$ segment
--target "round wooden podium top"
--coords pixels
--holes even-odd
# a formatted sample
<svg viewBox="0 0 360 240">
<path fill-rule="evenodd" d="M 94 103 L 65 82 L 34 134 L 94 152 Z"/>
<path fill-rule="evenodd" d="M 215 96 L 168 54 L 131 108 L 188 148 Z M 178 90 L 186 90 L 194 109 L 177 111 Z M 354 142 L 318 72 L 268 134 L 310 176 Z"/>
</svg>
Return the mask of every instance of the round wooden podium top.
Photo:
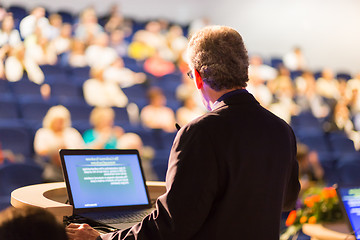
<svg viewBox="0 0 360 240">
<path fill-rule="evenodd" d="M 64 216 L 70 216 L 73 214 L 73 210 L 72 206 L 68 204 L 68 199 L 65 182 L 57 182 L 55 183 L 49 183 L 39 184 L 27 186 L 14 190 L 11 194 L 11 202 L 12 206 L 19 208 L 27 206 L 34 206 L 44 208 L 53 213 L 61 222 Z M 148 188 L 150 199 L 153 200 L 166 192 L 165 182 L 147 181 L 146 184 Z"/>
<path fill-rule="evenodd" d="M 335 223 L 331 224 L 304 224 L 302 228 L 303 232 L 309 236 L 310 236 L 312 240 L 356 240 L 354 235 L 350 234 L 348 227 L 345 223 Z"/>
</svg>

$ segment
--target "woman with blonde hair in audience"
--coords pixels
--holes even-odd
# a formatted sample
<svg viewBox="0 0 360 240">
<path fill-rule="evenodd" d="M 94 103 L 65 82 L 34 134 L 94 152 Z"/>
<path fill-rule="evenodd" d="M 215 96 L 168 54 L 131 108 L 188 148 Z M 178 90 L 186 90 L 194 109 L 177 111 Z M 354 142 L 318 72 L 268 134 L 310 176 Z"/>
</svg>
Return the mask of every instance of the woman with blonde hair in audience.
<svg viewBox="0 0 360 240">
<path fill-rule="evenodd" d="M 75 37 L 80 40 L 81 40 L 87 44 L 90 44 L 100 33 L 104 32 L 104 30 L 102 26 L 98 23 L 98 19 L 94 8 L 93 7 L 89 7 L 85 9 L 84 9 L 80 15 L 80 21 L 76 27 L 75 30 Z"/>
<path fill-rule="evenodd" d="M 61 166 L 59 155 L 59 149 L 66 148 L 84 148 L 84 142 L 80 133 L 75 129 L 71 127 L 71 120 L 70 113 L 63 105 L 58 105 L 50 108 L 45 116 L 43 120 L 43 127 L 37 130 L 34 140 L 34 149 L 36 154 L 41 157 L 49 160 L 49 162 L 45 162 L 45 167 L 43 177 L 45 181 L 63 181 Z"/>
<path fill-rule="evenodd" d="M 115 149 L 117 145 L 118 141 L 124 133 L 124 130 L 118 126 L 114 126 L 115 114 L 114 110 L 109 107 L 95 107 L 92 111 L 90 115 L 90 123 L 93 127 L 93 129 L 86 130 L 83 135 L 83 138 L 87 147 L 97 149 Z"/>
</svg>

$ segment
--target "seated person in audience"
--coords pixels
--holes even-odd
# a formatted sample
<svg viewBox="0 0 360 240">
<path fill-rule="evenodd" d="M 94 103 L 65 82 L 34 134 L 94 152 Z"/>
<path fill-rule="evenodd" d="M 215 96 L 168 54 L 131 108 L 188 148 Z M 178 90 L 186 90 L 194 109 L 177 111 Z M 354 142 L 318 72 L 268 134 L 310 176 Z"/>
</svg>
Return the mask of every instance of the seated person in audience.
<svg viewBox="0 0 360 240">
<path fill-rule="evenodd" d="M 118 56 L 122 57 L 127 56 L 128 47 L 128 43 L 124 40 L 125 35 L 124 31 L 120 29 L 114 29 L 110 34 L 110 41 L 109 46 L 115 50 Z"/>
<path fill-rule="evenodd" d="M 5 75 L 4 62 L 9 53 L 12 49 L 13 48 L 15 48 L 21 44 L 21 40 L 19 32 L 14 27 L 14 20 L 12 14 L 5 14 L 4 17 L 3 21 L 1 22 L 0 37 L 0 78 L 5 78 Z"/>
<path fill-rule="evenodd" d="M 114 126 L 115 114 L 114 110 L 109 107 L 95 107 L 92 111 L 90 115 L 90 122 L 93 127 L 93 129 L 86 130 L 83 135 L 84 142 L 88 148 L 101 149 L 115 149 L 117 145 L 118 140 L 124 135 L 124 130 L 118 126 Z"/>
<path fill-rule="evenodd" d="M 14 20 L 12 14 L 8 13 L 10 14 L 6 14 L 2 22 L 1 21 L 0 38 L 0 46 L 1 48 L 6 47 L 15 47 L 20 44 L 21 44 L 21 40 L 20 35 L 17 29 L 15 29 L 14 24 Z"/>
<path fill-rule="evenodd" d="M 265 64 L 263 62 L 262 58 L 258 55 L 254 55 L 250 58 L 249 73 L 249 77 L 256 78 L 265 82 L 273 80 L 277 75 L 277 73 L 276 69 L 272 68 L 272 67 Z"/>
<path fill-rule="evenodd" d="M 66 52 L 69 52 L 71 47 L 72 39 L 72 25 L 68 23 L 66 23 L 62 25 L 59 31 L 59 35 L 53 39 L 51 41 L 52 46 L 53 44 L 57 55 L 59 55 Z"/>
<path fill-rule="evenodd" d="M 251 75 L 249 73 L 249 81 L 246 88 L 251 94 L 253 94 L 256 99 L 263 107 L 268 108 L 271 103 L 273 102 L 273 98 L 272 94 L 269 89 L 265 84 L 264 80 L 258 75 L 257 74 Z"/>
<path fill-rule="evenodd" d="M 128 103 L 128 98 L 121 89 L 118 84 L 111 81 L 107 81 L 103 76 L 104 70 L 101 68 L 92 67 L 90 71 L 91 78 L 85 81 L 83 85 L 83 92 L 85 100 L 90 106 L 109 107 L 125 107 Z"/>
<path fill-rule="evenodd" d="M 63 181 L 63 177 L 61 168 L 61 164 L 59 156 L 59 149 L 68 148 L 84 148 L 84 142 L 80 133 L 75 129 L 71 127 L 71 120 L 70 113 L 64 106 L 58 105 L 59 106 L 54 106 L 49 109 L 43 120 L 43 127 L 37 130 L 34 140 L 34 150 L 37 155 L 48 160 L 45 164 L 43 175 L 44 180 L 48 182 L 57 181 Z"/>
<path fill-rule="evenodd" d="M 356 131 L 353 123 L 351 119 L 350 111 L 349 110 L 346 101 L 342 100 L 339 100 L 334 107 L 333 111 L 329 118 L 323 123 L 323 128 L 325 132 L 336 132 L 340 131 L 345 133 L 349 139 L 350 139 L 354 142 L 354 146 L 356 150 L 360 150 L 360 132 Z"/>
<path fill-rule="evenodd" d="M 318 94 L 326 99 L 329 103 L 329 104 L 333 104 L 337 99 L 338 101 L 340 97 L 339 86 L 339 82 L 334 76 L 334 74 L 332 70 L 328 68 L 324 68 L 321 74 L 321 77 L 317 79 L 316 84 L 316 89 Z"/>
<path fill-rule="evenodd" d="M 7 240 L 18 240 L 22 239 L 33 240 L 46 240 L 50 239 L 55 240 L 68 240 L 64 225 L 58 221 L 52 213 L 43 208 L 35 207 L 24 207 L 20 208 L 8 207 L 8 208 L 0 212 L 0 239 Z"/>
<path fill-rule="evenodd" d="M 80 40 L 74 39 L 73 40 L 71 43 L 71 48 L 68 59 L 68 62 L 71 67 L 84 67 L 88 66 L 88 64 L 85 55 L 86 46 L 84 42 Z"/>
<path fill-rule="evenodd" d="M 16 158 L 14 154 L 11 150 L 6 149 L 2 149 L 1 146 L 2 146 L 0 141 L 0 165 L 7 162 L 15 162 L 16 160 Z"/>
<path fill-rule="evenodd" d="M 86 58 L 87 62 L 90 67 L 102 67 L 104 68 L 109 66 L 115 61 L 118 56 L 114 48 L 109 47 L 109 36 L 105 33 L 99 33 L 94 39 L 93 44 L 90 45 L 86 48 L 85 53 Z"/>
<path fill-rule="evenodd" d="M 140 72 L 138 73 L 132 71 L 124 66 L 124 62 L 122 58 L 118 57 L 110 66 L 105 69 L 104 74 L 104 79 L 106 79 L 106 81 L 110 81 L 115 83 L 119 85 L 121 88 L 125 88 L 130 87 L 136 84 L 140 84 L 145 82 L 146 80 L 146 76 L 145 74 Z"/>
<path fill-rule="evenodd" d="M 49 22 L 45 15 L 45 9 L 42 7 L 36 7 L 31 11 L 30 15 L 27 16 L 21 20 L 20 25 L 20 30 L 21 36 L 25 39 L 31 35 L 34 34 L 37 28 L 40 29 L 45 36 L 48 32 L 49 28 Z"/>
<path fill-rule="evenodd" d="M 61 15 L 57 14 L 58 13 L 54 13 L 49 16 L 49 28 L 47 33 L 46 36 L 50 41 L 56 38 L 60 35 L 61 27 L 62 29 L 62 24 L 63 24 Z"/>
<path fill-rule="evenodd" d="M 75 38 L 80 40 L 84 42 L 87 45 L 91 43 L 96 37 L 104 31 L 102 26 L 98 23 L 98 19 L 96 15 L 95 9 L 93 7 L 89 7 L 85 9 L 84 9 L 80 15 L 80 20 L 77 26 L 75 26 Z"/>
<path fill-rule="evenodd" d="M 311 111 L 313 115 L 317 118 L 324 118 L 328 116 L 330 111 L 330 107 L 324 100 L 321 96 L 317 94 L 316 87 L 316 81 L 312 72 L 308 71 L 304 71 L 303 74 L 295 79 L 296 93 L 295 100 L 300 112 L 304 112 Z"/>
<path fill-rule="evenodd" d="M 297 157 L 296 155 L 299 165 L 299 175 L 301 187 L 301 192 L 303 192 L 316 183 L 322 182 L 323 180 L 324 174 L 324 170 L 321 165 L 319 161 L 317 152 L 315 151 L 310 151 L 307 145 L 299 142 L 297 144 Z"/>
<path fill-rule="evenodd" d="M 349 102 L 351 113 L 356 114 L 360 113 L 360 72 L 358 72 L 355 76 L 355 77 L 347 81 L 346 88 L 346 93 L 349 98 Z"/>
<path fill-rule="evenodd" d="M 133 41 L 129 46 L 129 56 L 136 59 L 141 60 L 146 60 L 144 59 L 154 56 L 158 52 L 161 58 L 165 60 L 172 61 L 175 59 L 171 51 L 167 45 L 166 39 L 164 35 L 162 34 L 161 29 L 161 24 L 157 21 L 151 21 L 146 24 L 145 29 L 138 31 L 134 34 Z"/>
<path fill-rule="evenodd" d="M 157 77 L 161 77 L 165 75 L 173 73 L 176 69 L 176 68 L 173 62 L 163 59 L 160 55 L 160 53 L 156 52 L 155 55 L 152 56 L 145 60 L 144 65 L 144 70 L 148 73 L 152 74 L 152 75 Z"/>
<path fill-rule="evenodd" d="M 117 144 L 117 148 L 120 149 L 137 149 L 139 152 L 142 161 L 142 165 L 144 172 L 146 180 L 158 180 L 158 178 L 152 167 L 151 163 L 154 157 L 155 153 L 154 149 L 148 146 L 144 146 L 142 140 L 139 135 L 138 135 L 134 133 L 125 133 L 119 140 Z"/>
<path fill-rule="evenodd" d="M 183 106 L 179 108 L 176 112 L 176 118 L 177 122 L 180 126 L 184 126 L 196 118 L 204 114 L 205 113 L 204 109 L 200 108 L 199 108 L 194 99 L 193 96 L 189 95 L 184 101 L 184 102 Z"/>
<path fill-rule="evenodd" d="M 25 48 L 23 44 L 21 44 L 16 47 L 12 48 L 6 60 L 5 61 L 4 68 L 6 79 L 11 82 L 15 82 L 21 80 L 23 76 L 24 71 L 26 71 L 28 76 L 29 80 L 39 85 L 43 83 L 45 78 L 44 74 L 37 63 L 30 57 L 25 54 Z"/>
<path fill-rule="evenodd" d="M 295 90 L 288 69 L 283 66 L 279 66 L 278 72 L 278 76 L 267 84 L 274 97 L 274 102 L 269 106 L 269 110 L 286 121 L 288 123 L 290 123 L 291 117 L 299 113 L 299 109 L 293 99 L 294 99 Z"/>
<path fill-rule="evenodd" d="M 111 7 L 108 15 L 103 18 L 105 20 L 105 24 L 104 28 L 109 34 L 118 29 L 120 29 L 124 32 L 126 37 L 130 36 L 132 34 L 132 30 L 133 26 L 132 21 L 129 19 L 124 18 L 120 7 L 118 3 L 111 5 Z"/>
<path fill-rule="evenodd" d="M 176 89 L 175 96 L 176 94 L 176 99 L 183 102 L 191 95 L 197 105 L 198 108 L 203 109 L 203 111 L 207 111 L 202 103 L 202 101 L 200 95 L 197 90 L 195 85 L 194 84 L 192 79 L 188 77 L 186 73 L 182 75 L 182 82 Z"/>
<path fill-rule="evenodd" d="M 27 57 L 33 60 L 36 64 L 41 65 L 55 65 L 57 62 L 57 56 L 56 51 L 53 45 L 51 45 L 48 39 L 41 30 L 40 28 L 36 28 L 35 32 L 27 37 L 25 41 L 24 40 L 26 58 Z"/>
<path fill-rule="evenodd" d="M 170 49 L 173 53 L 174 57 L 174 61 L 177 62 L 181 59 L 183 54 L 187 47 L 188 41 L 188 39 L 184 36 L 183 29 L 178 25 L 174 25 L 169 28 L 169 30 L 166 35 L 166 39 L 170 48 Z"/>
<path fill-rule="evenodd" d="M 68 23 L 66 23 L 61 26 L 60 31 L 58 36 L 51 40 L 49 45 L 53 50 L 54 48 L 55 54 L 56 54 L 58 59 L 58 63 L 62 66 L 68 66 L 69 64 L 69 55 L 71 50 L 72 38 L 72 25 Z"/>
<path fill-rule="evenodd" d="M 161 89 L 157 87 L 153 87 L 148 91 L 149 105 L 145 106 L 141 111 L 140 117 L 141 121 L 145 127 L 152 129 L 161 129 L 168 132 L 175 132 L 175 115 L 172 109 L 166 106 L 166 98 L 163 93 Z"/>
<path fill-rule="evenodd" d="M 307 62 L 305 57 L 300 47 L 296 46 L 289 52 L 285 54 L 283 58 L 283 62 L 286 68 L 287 68 L 291 71 L 302 71 L 306 69 L 307 67 Z"/>
</svg>

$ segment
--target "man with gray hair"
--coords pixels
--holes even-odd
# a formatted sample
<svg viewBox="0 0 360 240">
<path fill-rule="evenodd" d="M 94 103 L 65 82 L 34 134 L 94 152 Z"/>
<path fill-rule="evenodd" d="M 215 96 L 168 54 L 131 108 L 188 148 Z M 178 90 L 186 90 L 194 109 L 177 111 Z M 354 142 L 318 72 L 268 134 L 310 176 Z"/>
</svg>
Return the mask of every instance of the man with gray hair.
<svg viewBox="0 0 360 240">
<path fill-rule="evenodd" d="M 194 82 L 209 112 L 182 127 L 176 136 L 170 155 L 166 182 L 167 192 L 156 200 L 156 210 L 132 228 L 99 236 L 99 239 L 179 239 L 183 240 L 192 239 L 246 239 L 272 240 L 279 239 L 280 219 L 281 211 L 291 209 L 295 204 L 300 186 L 298 180 L 298 165 L 296 159 L 296 140 L 291 128 L 282 120 L 262 107 L 245 89 L 247 80 L 248 56 L 242 38 L 238 32 L 231 28 L 223 26 L 209 26 L 195 33 L 189 42 L 188 51 L 190 71 L 188 75 Z M 80 237 L 93 234 L 92 228 L 82 226 L 83 231 L 79 231 L 77 226 L 68 226 L 70 239 L 91 239 Z"/>
</svg>

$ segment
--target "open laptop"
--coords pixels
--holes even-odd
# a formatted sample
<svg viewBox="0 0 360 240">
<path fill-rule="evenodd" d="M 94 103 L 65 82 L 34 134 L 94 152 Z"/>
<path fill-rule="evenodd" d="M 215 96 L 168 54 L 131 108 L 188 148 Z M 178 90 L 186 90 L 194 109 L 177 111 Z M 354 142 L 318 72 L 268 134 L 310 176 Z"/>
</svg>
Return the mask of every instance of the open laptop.
<svg viewBox="0 0 360 240">
<path fill-rule="evenodd" d="M 351 187 L 347 186 L 337 186 L 336 190 L 339 200 L 341 206 L 348 225 L 349 227 L 350 232 L 354 235 L 357 240 L 360 240 L 360 186 Z"/>
<path fill-rule="evenodd" d="M 152 211 L 150 199 L 144 177 L 138 150 L 115 150 L 103 149 L 99 150 L 81 149 L 61 149 L 60 154 L 64 177 L 70 204 L 73 206 L 73 215 L 77 217 L 81 217 L 112 228 L 112 230 L 121 229 L 125 229 L 132 226 Z"/>
</svg>

